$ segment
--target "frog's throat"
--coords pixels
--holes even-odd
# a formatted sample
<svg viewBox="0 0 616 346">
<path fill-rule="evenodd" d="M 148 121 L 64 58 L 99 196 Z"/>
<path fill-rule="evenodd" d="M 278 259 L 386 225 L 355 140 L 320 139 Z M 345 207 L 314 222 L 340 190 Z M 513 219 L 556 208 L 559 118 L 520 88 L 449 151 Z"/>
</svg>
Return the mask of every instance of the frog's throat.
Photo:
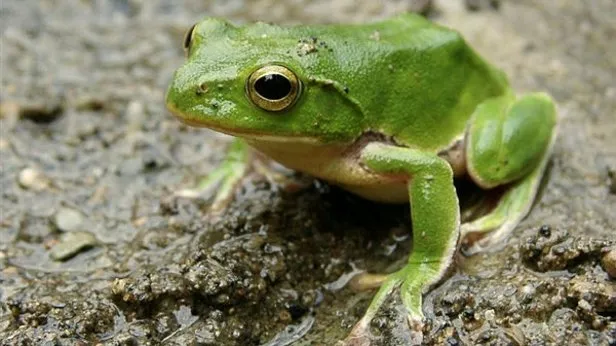
<svg viewBox="0 0 616 346">
<path fill-rule="evenodd" d="M 297 143 L 314 145 L 317 146 L 326 144 L 316 138 L 304 136 L 291 136 L 287 135 L 283 136 L 278 136 L 256 131 L 231 129 L 225 127 L 221 127 L 217 125 L 200 120 L 189 119 L 178 115 L 171 109 L 172 112 L 179 121 L 187 125 L 192 127 L 207 128 L 217 132 L 223 133 L 232 136 L 254 141 L 288 143 Z"/>
</svg>

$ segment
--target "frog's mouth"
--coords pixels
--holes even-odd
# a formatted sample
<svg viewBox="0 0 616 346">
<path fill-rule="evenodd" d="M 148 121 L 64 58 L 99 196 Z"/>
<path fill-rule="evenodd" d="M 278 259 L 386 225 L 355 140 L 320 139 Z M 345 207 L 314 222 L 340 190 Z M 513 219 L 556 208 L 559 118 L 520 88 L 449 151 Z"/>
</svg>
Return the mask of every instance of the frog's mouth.
<svg viewBox="0 0 616 346">
<path fill-rule="evenodd" d="M 316 145 L 324 144 L 316 138 L 304 136 L 296 136 L 292 135 L 278 136 L 267 133 L 260 132 L 252 130 L 236 129 L 231 129 L 227 127 L 223 127 L 206 121 L 187 118 L 185 116 L 179 115 L 180 113 L 172 107 L 168 107 L 168 108 L 175 118 L 184 124 L 192 127 L 205 128 L 232 136 L 252 140 L 266 142 L 293 143 L 298 143 Z"/>
</svg>

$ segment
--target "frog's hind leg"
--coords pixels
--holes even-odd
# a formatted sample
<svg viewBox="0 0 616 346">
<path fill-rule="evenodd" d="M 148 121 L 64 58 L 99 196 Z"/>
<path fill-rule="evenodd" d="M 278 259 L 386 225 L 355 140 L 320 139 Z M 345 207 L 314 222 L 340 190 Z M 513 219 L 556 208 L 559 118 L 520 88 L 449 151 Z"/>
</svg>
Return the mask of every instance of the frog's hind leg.
<svg viewBox="0 0 616 346">
<path fill-rule="evenodd" d="M 525 216 L 529 213 L 540 185 L 556 135 L 556 113 L 554 104 L 548 95 L 540 93 L 526 95 L 514 101 L 511 96 L 489 100 L 478 106 L 474 114 L 468 131 L 466 152 L 468 169 L 472 179 L 483 188 L 490 188 L 501 185 L 506 189 L 496 206 L 487 214 L 471 222 L 462 224 L 461 230 L 464 241 L 465 254 L 470 255 L 502 243 Z"/>
<path fill-rule="evenodd" d="M 531 208 L 542 178 L 549 156 L 546 156 L 546 159 L 530 174 L 510 187 L 502 196 L 500 200 L 492 210 L 487 214 L 475 220 L 461 225 L 461 231 L 463 239 L 463 251 L 465 255 L 471 255 L 482 251 L 489 248 L 495 249 L 500 245 L 504 245 L 504 242 L 514 229 L 525 217 L 529 212 Z"/>
<path fill-rule="evenodd" d="M 431 153 L 409 148 L 397 147 L 381 143 L 370 143 L 361 152 L 361 161 L 370 169 L 381 174 L 407 180 L 413 230 L 413 249 L 405 266 L 398 271 L 387 276 L 366 312 L 347 337 L 345 345 L 359 345 L 361 340 L 367 344 L 369 337 L 369 323 L 383 304 L 393 293 L 399 291 L 401 300 L 408 313 L 407 317 L 414 340 L 422 340 L 422 295 L 441 280 L 451 265 L 458 244 L 460 217 L 458 200 L 453 182 L 453 172 L 448 162 Z"/>
</svg>

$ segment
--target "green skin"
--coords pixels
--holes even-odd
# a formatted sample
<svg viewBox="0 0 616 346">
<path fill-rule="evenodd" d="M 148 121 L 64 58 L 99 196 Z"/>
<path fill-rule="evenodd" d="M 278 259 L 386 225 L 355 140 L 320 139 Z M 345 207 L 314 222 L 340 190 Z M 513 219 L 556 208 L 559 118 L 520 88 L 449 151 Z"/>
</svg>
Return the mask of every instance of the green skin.
<svg viewBox="0 0 616 346">
<path fill-rule="evenodd" d="M 405 14 L 381 22 L 361 25 L 330 25 L 283 27 L 261 23 L 237 27 L 223 20 L 209 18 L 198 23 L 187 39 L 188 59 L 176 72 L 167 94 L 167 105 L 177 118 L 190 125 L 209 128 L 243 139 L 233 145 L 233 156 L 213 175 L 233 177 L 222 183 L 222 199 L 228 198 L 233 181 L 239 179 L 247 143 L 287 167 L 316 176 L 371 200 L 398 203 L 410 201 L 414 240 L 413 251 L 405 267 L 387 276 L 368 310 L 351 334 L 350 339 L 367 335 L 368 324 L 387 296 L 398 289 L 414 329 L 420 328 L 422 319 L 422 295 L 442 279 L 451 263 L 461 237 L 472 234 L 482 239 L 473 245 L 475 252 L 503 240 L 530 210 L 556 135 L 557 116 L 553 100 L 542 92 L 516 97 L 502 72 L 482 60 L 455 31 L 435 24 L 417 15 Z M 279 64 L 293 71 L 303 86 L 296 101 L 284 111 L 267 111 L 252 101 L 247 92 L 249 76 L 258 68 Z M 460 225 L 460 212 L 453 177 L 468 177 L 485 190 L 507 184 L 507 191 L 493 210 L 479 219 Z"/>
</svg>

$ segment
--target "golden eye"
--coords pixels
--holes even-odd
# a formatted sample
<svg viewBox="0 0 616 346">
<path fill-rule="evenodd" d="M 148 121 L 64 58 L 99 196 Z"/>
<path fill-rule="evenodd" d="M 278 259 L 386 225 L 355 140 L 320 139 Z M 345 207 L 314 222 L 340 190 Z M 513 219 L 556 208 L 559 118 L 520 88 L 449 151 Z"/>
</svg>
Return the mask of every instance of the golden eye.
<svg viewBox="0 0 616 346">
<path fill-rule="evenodd" d="M 194 23 L 186 33 L 184 37 L 184 41 L 183 46 L 185 52 L 188 57 L 188 53 L 189 54 L 192 42 L 194 30 L 196 26 Z"/>
<path fill-rule="evenodd" d="M 267 111 L 281 111 L 290 108 L 298 98 L 301 92 L 301 82 L 291 70 L 283 66 L 277 65 L 269 65 L 260 68 L 253 72 L 247 80 L 246 89 L 249 99 L 257 106 Z"/>
</svg>

